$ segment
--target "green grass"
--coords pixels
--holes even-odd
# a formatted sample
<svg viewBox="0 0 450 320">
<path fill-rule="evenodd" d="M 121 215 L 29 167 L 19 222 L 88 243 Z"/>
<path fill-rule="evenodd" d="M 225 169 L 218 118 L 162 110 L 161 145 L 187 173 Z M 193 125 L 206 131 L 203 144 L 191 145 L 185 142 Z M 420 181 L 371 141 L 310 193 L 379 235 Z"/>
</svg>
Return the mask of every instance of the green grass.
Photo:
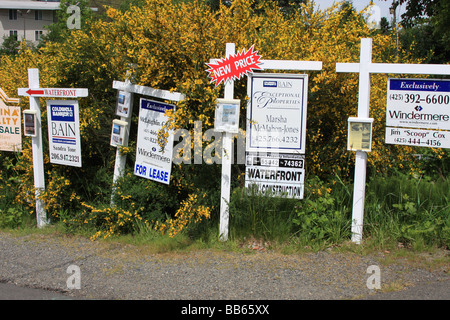
<svg viewBox="0 0 450 320">
<path fill-rule="evenodd" d="M 305 250 L 319 251 L 328 248 L 347 248 L 353 250 L 354 246 L 351 242 L 351 214 L 353 185 L 342 181 L 336 176 L 333 182 L 323 182 L 316 178 L 308 178 L 304 199 L 296 200 L 260 195 L 248 190 L 237 188 L 232 193 L 230 204 L 229 241 L 225 242 L 218 241 L 218 215 L 211 219 L 192 226 L 178 236 L 171 238 L 156 231 L 140 223 L 136 223 L 132 232 L 113 238 L 129 244 L 148 247 L 150 251 L 159 252 L 187 251 L 200 249 L 245 250 L 250 239 L 266 241 L 270 244 L 270 249 L 285 253 L 301 252 Z M 432 250 L 437 247 L 445 248 L 450 246 L 450 206 L 448 202 L 450 195 L 450 179 L 433 179 L 426 177 L 413 177 L 399 174 L 387 177 L 370 177 L 367 182 L 366 192 L 363 243 L 359 248 L 364 247 L 370 250 L 393 250 L 399 247 L 414 251 Z M 1 211 L 0 228 L 26 234 L 37 232 L 44 232 L 51 228 L 36 229 L 33 215 L 23 212 L 18 208 L 2 204 Z M 52 224 L 53 231 L 64 234 L 72 234 L 88 237 L 96 231 L 82 225 L 69 227 L 57 221 Z"/>
</svg>

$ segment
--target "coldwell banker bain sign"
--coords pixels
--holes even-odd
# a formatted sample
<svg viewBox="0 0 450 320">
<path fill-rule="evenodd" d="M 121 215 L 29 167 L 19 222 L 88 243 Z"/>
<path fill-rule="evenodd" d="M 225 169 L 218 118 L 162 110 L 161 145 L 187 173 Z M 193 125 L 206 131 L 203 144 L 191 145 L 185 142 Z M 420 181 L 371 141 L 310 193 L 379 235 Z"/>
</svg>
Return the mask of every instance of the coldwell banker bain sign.
<svg viewBox="0 0 450 320">
<path fill-rule="evenodd" d="M 79 125 L 79 109 L 77 100 L 49 100 L 47 103 L 47 107 L 48 129 L 49 141 L 50 163 L 79 167 L 82 167 L 81 154 L 81 145 Z"/>
<path fill-rule="evenodd" d="M 167 120 L 166 111 L 171 110 L 175 111 L 175 106 L 160 102 L 141 98 L 140 103 L 137 143 L 136 159 L 135 163 L 134 174 L 151 180 L 166 184 L 170 183 L 171 168 L 172 164 L 173 144 L 173 134 L 170 132 L 163 150 L 158 143 L 158 132 L 163 126 Z"/>
<path fill-rule="evenodd" d="M 391 144 L 395 144 L 428 147 L 450 148 L 450 80 L 420 79 L 389 79 L 388 84 L 386 121 L 386 143 Z"/>
<path fill-rule="evenodd" d="M 246 187 L 256 186 L 262 192 L 271 191 L 276 195 L 286 194 L 288 197 L 302 199 L 304 188 L 304 160 L 306 132 L 307 89 L 308 75 L 278 74 L 254 74 L 249 76 L 248 95 L 251 98 L 247 109 L 247 117 L 249 121 L 247 126 L 246 161 Z"/>
</svg>

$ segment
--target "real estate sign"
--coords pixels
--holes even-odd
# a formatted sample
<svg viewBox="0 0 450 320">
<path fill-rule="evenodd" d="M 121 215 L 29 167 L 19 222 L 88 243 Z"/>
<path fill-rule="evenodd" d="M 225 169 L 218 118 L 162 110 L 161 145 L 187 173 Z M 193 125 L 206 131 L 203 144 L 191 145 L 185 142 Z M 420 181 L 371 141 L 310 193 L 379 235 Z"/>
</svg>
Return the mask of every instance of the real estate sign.
<svg viewBox="0 0 450 320">
<path fill-rule="evenodd" d="M 166 184 L 170 184 L 170 179 L 172 163 L 173 145 L 173 133 L 170 131 L 163 149 L 158 142 L 158 132 L 168 120 L 165 112 L 169 110 L 175 110 L 175 106 L 161 102 L 141 98 L 140 103 L 137 143 L 136 158 L 134 172 L 135 175 Z"/>
<path fill-rule="evenodd" d="M 253 74 L 249 76 L 248 95 L 250 98 L 247 109 L 247 151 L 274 152 L 294 152 L 305 153 L 307 97 L 308 75 L 284 74 Z"/>
<path fill-rule="evenodd" d="M 82 167 L 81 154 L 81 145 L 79 123 L 79 108 L 77 100 L 47 100 L 47 108 L 48 130 L 49 141 L 50 163 L 79 167 Z"/>
<path fill-rule="evenodd" d="M 12 106 L 7 106 L 0 98 L 0 151 L 14 151 L 16 152 L 21 151 L 22 147 L 21 136 L 21 111 L 20 107 Z"/>
<path fill-rule="evenodd" d="M 274 196 L 280 196 L 285 195 L 290 198 L 303 199 L 304 176 L 306 128 L 307 94 L 308 76 L 293 74 L 253 74 L 249 76 L 248 94 L 250 98 L 247 109 L 246 166 L 245 184 L 247 188 L 256 187 L 261 193 L 269 192 Z"/>
<path fill-rule="evenodd" d="M 424 79 L 389 79 L 388 82 L 386 118 L 386 143 L 391 144 L 410 145 L 415 146 L 448 148 L 450 141 L 450 106 L 450 80 Z"/>
<path fill-rule="evenodd" d="M 251 188 L 253 184 L 261 193 L 270 192 L 275 196 L 280 196 L 284 195 L 289 198 L 303 199 L 304 190 L 304 180 L 305 172 L 304 168 L 305 160 L 305 156 L 298 154 L 277 154 L 253 152 L 246 153 L 246 175 L 245 184 L 246 188 Z"/>
</svg>

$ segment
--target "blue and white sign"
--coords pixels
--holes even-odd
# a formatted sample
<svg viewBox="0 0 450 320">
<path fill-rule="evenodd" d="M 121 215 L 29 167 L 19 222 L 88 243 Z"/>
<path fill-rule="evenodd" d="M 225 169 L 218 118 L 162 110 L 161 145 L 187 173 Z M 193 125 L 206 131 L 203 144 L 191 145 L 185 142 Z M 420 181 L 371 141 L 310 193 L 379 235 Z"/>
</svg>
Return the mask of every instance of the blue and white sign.
<svg viewBox="0 0 450 320">
<path fill-rule="evenodd" d="M 134 170 L 135 175 L 166 184 L 170 184 L 171 169 L 172 165 L 173 143 L 173 132 L 170 131 L 163 149 L 158 142 L 158 131 L 163 128 L 168 119 L 165 112 L 169 110 L 175 111 L 175 106 L 169 104 L 141 98 L 140 103 L 137 143 L 136 158 Z"/>
<path fill-rule="evenodd" d="M 388 83 L 386 121 L 386 126 L 431 129 L 450 130 L 450 80 L 420 79 L 389 79 Z"/>
<path fill-rule="evenodd" d="M 450 80 L 422 79 L 389 79 L 388 83 L 386 117 L 386 126 L 385 143 L 392 144 L 439 148 L 450 148 L 450 123 Z"/>
<path fill-rule="evenodd" d="M 78 100 L 47 100 L 47 111 L 48 129 L 49 141 L 50 163 L 79 167 L 82 167 L 81 156 L 81 145 L 79 125 L 79 115 Z"/>
<path fill-rule="evenodd" d="M 250 75 L 248 81 L 248 96 L 250 97 L 247 112 L 247 137 L 246 150 L 262 152 L 305 153 L 306 131 L 307 99 L 308 75 L 290 74 L 255 74 Z"/>
</svg>

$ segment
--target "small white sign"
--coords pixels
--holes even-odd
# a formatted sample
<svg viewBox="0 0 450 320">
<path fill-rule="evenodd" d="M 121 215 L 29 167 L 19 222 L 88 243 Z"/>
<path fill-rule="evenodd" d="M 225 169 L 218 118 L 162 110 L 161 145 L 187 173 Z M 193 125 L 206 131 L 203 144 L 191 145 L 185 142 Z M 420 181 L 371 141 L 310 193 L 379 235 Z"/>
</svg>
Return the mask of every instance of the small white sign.
<svg viewBox="0 0 450 320">
<path fill-rule="evenodd" d="M 79 167 L 82 167 L 81 154 L 81 145 L 79 125 L 79 109 L 77 100 L 47 100 L 47 107 L 48 129 L 49 142 L 50 163 Z"/>
<path fill-rule="evenodd" d="M 223 132 L 238 133 L 239 131 L 239 124 L 240 104 L 240 100 L 236 99 L 231 100 L 221 99 L 217 99 L 217 103 L 215 113 L 215 125 L 214 130 L 219 132 Z"/>
<path fill-rule="evenodd" d="M 18 88 L 18 95 L 21 96 L 42 97 L 63 98 L 69 98 L 88 97 L 88 89 L 84 88 L 27 88 Z"/>
<path fill-rule="evenodd" d="M 386 127 L 385 143 L 390 144 L 405 145 L 425 147 L 440 148 L 450 148 L 450 131 L 440 131 L 421 129 L 397 128 L 390 127 Z"/>
<path fill-rule="evenodd" d="M 300 154 L 288 154 L 268 153 L 246 152 L 246 165 L 245 184 L 246 188 L 257 187 L 258 191 L 263 193 L 271 191 L 273 196 L 285 196 L 289 198 L 303 199 L 304 189 L 304 181 L 305 171 L 304 166 L 305 160 L 305 156 Z"/>
</svg>

